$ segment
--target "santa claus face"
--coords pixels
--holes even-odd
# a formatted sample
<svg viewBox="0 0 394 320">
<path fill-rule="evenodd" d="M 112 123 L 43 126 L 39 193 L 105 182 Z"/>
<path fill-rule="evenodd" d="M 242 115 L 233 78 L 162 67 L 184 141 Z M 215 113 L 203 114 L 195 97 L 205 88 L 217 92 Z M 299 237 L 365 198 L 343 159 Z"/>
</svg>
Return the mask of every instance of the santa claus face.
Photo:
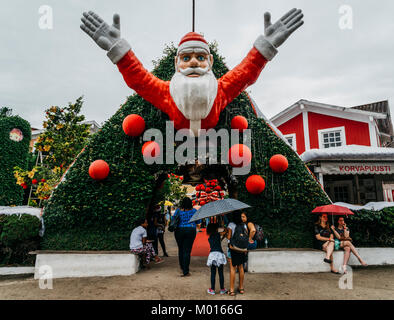
<svg viewBox="0 0 394 320">
<path fill-rule="evenodd" d="M 198 131 L 201 127 L 201 120 L 207 117 L 212 107 L 217 94 L 217 89 L 218 85 L 217 80 L 212 71 L 213 57 L 204 50 L 192 48 L 180 52 L 175 59 L 176 65 L 176 71 L 170 83 L 170 93 L 175 103 L 185 118 L 190 120 L 190 129 L 198 136 Z"/>
<path fill-rule="evenodd" d="M 213 63 L 213 57 L 209 54 L 202 50 L 200 51 L 194 50 L 192 51 L 183 51 L 178 55 L 177 60 L 177 71 L 189 77 L 198 77 L 210 70 Z"/>
</svg>

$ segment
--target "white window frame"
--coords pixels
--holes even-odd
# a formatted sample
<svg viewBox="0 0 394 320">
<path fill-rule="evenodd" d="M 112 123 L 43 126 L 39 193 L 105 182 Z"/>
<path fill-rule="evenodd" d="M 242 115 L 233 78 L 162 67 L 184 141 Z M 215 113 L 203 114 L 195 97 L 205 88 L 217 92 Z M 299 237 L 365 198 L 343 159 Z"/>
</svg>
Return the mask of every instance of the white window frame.
<svg viewBox="0 0 394 320">
<path fill-rule="evenodd" d="M 340 131 L 341 140 L 342 144 L 341 146 L 345 146 L 347 145 L 346 141 L 345 128 L 343 125 L 342 127 L 338 127 L 323 129 L 318 130 L 319 149 L 325 149 L 324 146 L 324 142 L 323 135 L 324 133 L 328 133 L 334 131 Z"/>
<path fill-rule="evenodd" d="M 287 141 L 287 138 L 292 138 L 293 143 L 292 146 L 293 150 L 296 151 L 297 151 L 297 149 L 296 134 L 294 133 L 292 134 L 288 134 L 284 135 L 284 136 Z"/>
</svg>

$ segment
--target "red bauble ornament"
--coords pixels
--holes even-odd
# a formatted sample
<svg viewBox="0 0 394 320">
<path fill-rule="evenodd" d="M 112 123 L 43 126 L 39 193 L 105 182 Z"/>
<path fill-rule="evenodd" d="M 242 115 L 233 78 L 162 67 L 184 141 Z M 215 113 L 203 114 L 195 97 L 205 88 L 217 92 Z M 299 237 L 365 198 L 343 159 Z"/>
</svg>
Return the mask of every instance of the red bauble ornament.
<svg viewBox="0 0 394 320">
<path fill-rule="evenodd" d="M 201 200 L 199 204 L 201 205 L 199 206 L 202 206 L 206 204 L 206 201 L 202 200 Z"/>
<path fill-rule="evenodd" d="M 259 175 L 251 175 L 253 176 L 249 176 L 245 184 L 247 189 L 249 193 L 254 194 L 260 194 L 265 188 L 265 182 L 263 178 Z"/>
<path fill-rule="evenodd" d="M 248 122 L 246 118 L 242 116 L 236 116 L 232 119 L 231 124 L 231 128 L 233 129 L 237 129 L 241 131 L 241 132 L 246 129 L 248 128 Z"/>
<path fill-rule="evenodd" d="M 220 186 L 216 186 L 215 189 L 216 191 L 220 191 L 221 189 L 221 187 Z"/>
<path fill-rule="evenodd" d="M 287 170 L 288 166 L 288 161 L 286 157 L 280 154 L 275 154 L 277 155 L 272 156 L 269 162 L 269 165 L 272 170 L 277 173 L 282 173 Z"/>
<path fill-rule="evenodd" d="M 246 146 L 242 144 L 234 144 L 229 150 L 228 156 L 229 164 L 233 167 L 241 167 L 246 166 L 250 164 L 252 158 L 252 154 L 249 148 Z"/>
<path fill-rule="evenodd" d="M 101 180 L 105 179 L 108 175 L 110 170 L 109 165 L 103 160 L 97 160 L 93 162 L 92 162 L 89 168 L 89 174 L 92 179 L 97 180 Z"/>
<path fill-rule="evenodd" d="M 41 179 L 41 182 L 46 182 L 46 179 Z"/>
<path fill-rule="evenodd" d="M 205 192 L 206 191 L 208 193 L 212 192 L 211 188 L 210 187 L 206 188 Z"/>
<path fill-rule="evenodd" d="M 37 179 L 33 179 L 32 181 L 32 185 L 33 183 L 34 185 L 38 183 L 38 180 Z"/>
<path fill-rule="evenodd" d="M 159 156 L 160 154 L 160 147 L 158 143 L 154 141 L 149 141 L 145 143 L 144 144 L 142 147 L 142 153 L 145 158 L 154 158 Z M 172 174 L 171 174 L 172 176 L 174 175 Z"/>
<path fill-rule="evenodd" d="M 130 115 L 129 115 L 123 120 L 122 127 L 126 135 L 134 137 L 140 136 L 144 131 L 145 129 L 145 123 L 144 119 L 140 116 L 136 114 L 132 114 Z"/>
</svg>

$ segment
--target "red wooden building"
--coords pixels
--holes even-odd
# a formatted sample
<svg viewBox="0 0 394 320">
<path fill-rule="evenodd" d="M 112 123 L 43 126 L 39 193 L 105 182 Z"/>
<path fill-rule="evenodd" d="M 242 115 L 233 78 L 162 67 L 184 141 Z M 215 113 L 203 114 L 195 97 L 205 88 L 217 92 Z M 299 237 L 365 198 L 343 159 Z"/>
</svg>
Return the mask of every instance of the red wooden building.
<svg viewBox="0 0 394 320">
<path fill-rule="evenodd" d="M 359 204 L 376 201 L 394 201 L 394 142 L 394 137 L 388 101 L 379 102 L 348 108 L 304 100 L 300 100 L 272 118 L 271 122 L 276 126 L 293 148 L 312 169 L 327 193 L 334 202 L 345 202 Z M 383 166 L 384 170 L 377 170 Z"/>
</svg>

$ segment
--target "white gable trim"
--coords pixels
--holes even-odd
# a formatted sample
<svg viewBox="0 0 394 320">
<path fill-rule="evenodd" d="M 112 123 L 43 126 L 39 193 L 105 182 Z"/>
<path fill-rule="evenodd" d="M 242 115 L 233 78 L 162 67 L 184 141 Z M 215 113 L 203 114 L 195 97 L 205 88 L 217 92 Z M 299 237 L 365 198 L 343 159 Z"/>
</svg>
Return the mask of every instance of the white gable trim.
<svg viewBox="0 0 394 320">
<path fill-rule="evenodd" d="M 356 121 L 362 122 L 369 123 L 369 118 L 372 117 L 375 119 L 385 119 L 387 115 L 380 113 L 366 111 L 324 104 L 305 100 L 301 100 L 287 108 L 272 118 L 270 119 L 277 127 L 293 118 L 303 111 L 300 106 L 304 106 L 304 110 L 307 111 L 330 116 Z"/>
</svg>

